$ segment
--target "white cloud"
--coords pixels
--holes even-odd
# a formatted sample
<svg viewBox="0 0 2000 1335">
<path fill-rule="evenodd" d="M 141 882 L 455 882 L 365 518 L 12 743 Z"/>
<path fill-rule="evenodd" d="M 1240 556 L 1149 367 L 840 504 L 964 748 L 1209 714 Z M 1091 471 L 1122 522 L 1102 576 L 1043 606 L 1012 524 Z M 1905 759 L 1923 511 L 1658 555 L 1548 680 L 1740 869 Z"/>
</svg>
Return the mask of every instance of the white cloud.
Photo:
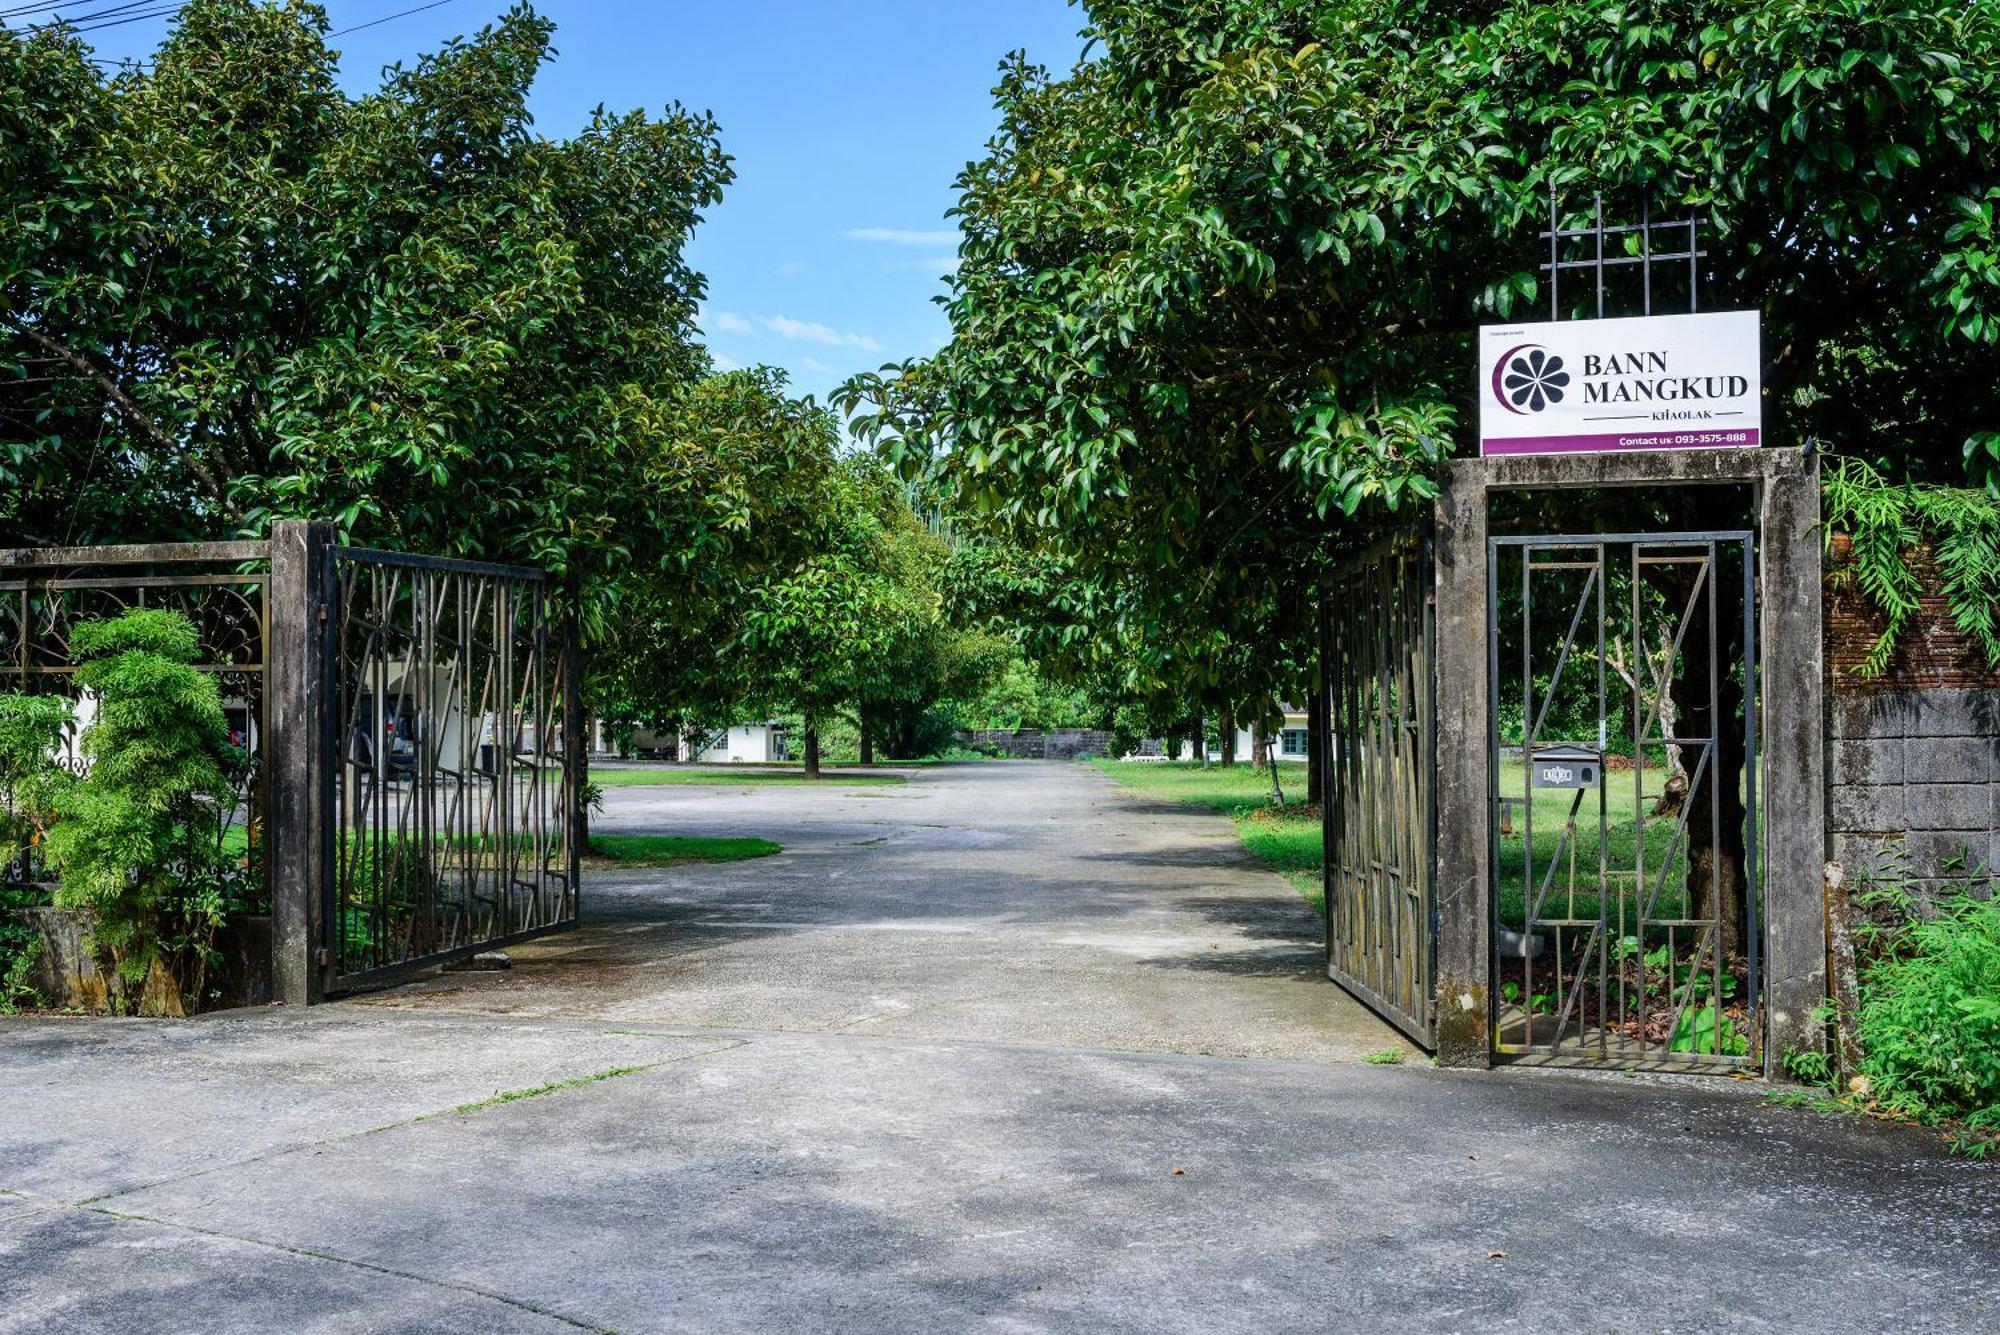
<svg viewBox="0 0 2000 1335">
<path fill-rule="evenodd" d="M 788 260 L 779 264 L 774 270 L 774 276 L 783 277 L 796 276 L 807 272 L 807 266 L 804 262 L 796 260 Z"/>
<path fill-rule="evenodd" d="M 721 311 L 704 308 L 698 315 L 698 321 L 704 330 L 715 333 L 730 333 L 743 334 L 755 332 L 752 323 L 741 316 L 729 311 Z"/>
<path fill-rule="evenodd" d="M 933 273 L 942 275 L 954 272 L 961 266 L 961 259 L 955 255 L 945 255 L 912 259 L 906 259 L 884 262 L 883 269 L 887 272 L 899 272 L 903 271 Z"/>
<path fill-rule="evenodd" d="M 803 370 L 811 373 L 827 375 L 834 374 L 833 368 L 813 357 L 808 355 L 801 358 L 798 363 L 799 367 Z"/>
<path fill-rule="evenodd" d="M 711 358 L 716 371 L 726 373 L 742 369 L 742 364 L 727 354 L 711 350 Z"/>
<path fill-rule="evenodd" d="M 949 230 L 922 230 L 874 227 L 846 229 L 841 235 L 847 240 L 888 245 L 931 248 L 956 245 L 959 239 L 957 232 Z"/>
<path fill-rule="evenodd" d="M 851 332 L 838 331 L 824 324 L 797 320 L 781 314 L 762 318 L 762 323 L 766 329 L 782 338 L 792 341 L 810 342 L 833 347 L 850 347 L 872 352 L 881 350 L 880 342 L 869 336 Z"/>
</svg>

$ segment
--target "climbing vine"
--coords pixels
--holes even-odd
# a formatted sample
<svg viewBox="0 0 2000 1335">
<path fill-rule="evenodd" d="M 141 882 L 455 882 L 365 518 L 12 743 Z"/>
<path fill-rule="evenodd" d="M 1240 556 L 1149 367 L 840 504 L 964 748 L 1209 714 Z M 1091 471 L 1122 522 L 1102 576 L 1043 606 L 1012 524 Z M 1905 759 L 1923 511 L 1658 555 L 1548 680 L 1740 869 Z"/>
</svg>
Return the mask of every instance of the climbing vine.
<svg viewBox="0 0 2000 1335">
<path fill-rule="evenodd" d="M 1918 547 L 1928 547 L 1941 580 L 1941 589 L 1957 629 L 1979 649 L 1989 667 L 2000 668 L 2000 501 L 1985 492 L 1918 483 L 1891 484 L 1864 460 L 1833 459 L 1824 475 L 1824 528 L 1829 546 L 1836 531 L 1851 538 L 1850 556 L 1833 578 L 1856 586 L 1886 617 L 1885 625 L 1856 671 L 1863 677 L 1879 677 L 1887 668 L 1898 644 L 1919 610 L 1924 578 L 1910 558 Z"/>
</svg>

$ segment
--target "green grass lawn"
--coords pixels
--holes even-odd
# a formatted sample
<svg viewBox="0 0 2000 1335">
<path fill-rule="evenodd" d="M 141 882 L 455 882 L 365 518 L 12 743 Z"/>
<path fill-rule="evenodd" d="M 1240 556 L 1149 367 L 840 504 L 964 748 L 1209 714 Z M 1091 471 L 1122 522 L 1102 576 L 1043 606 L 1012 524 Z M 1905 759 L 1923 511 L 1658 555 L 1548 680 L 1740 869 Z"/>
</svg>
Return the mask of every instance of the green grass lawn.
<svg viewBox="0 0 2000 1335">
<path fill-rule="evenodd" d="M 775 842 L 755 837 L 707 837 L 601 834 L 590 837 L 589 851 L 592 856 L 630 867 L 661 867 L 690 862 L 730 862 L 750 860 L 779 853 L 782 847 Z"/>
<path fill-rule="evenodd" d="M 1280 811 L 1271 805 L 1268 773 L 1245 765 L 1204 767 L 1184 762 L 1099 761 L 1091 762 L 1119 783 L 1166 800 L 1211 809 L 1231 817 L 1246 847 L 1282 874 L 1316 907 L 1321 904 L 1322 828 L 1317 810 L 1293 804 Z M 1630 869 L 1634 865 L 1636 800 L 1630 771 L 1614 771 L 1604 792 L 1609 867 Z M 1525 814 L 1517 805 L 1512 814 L 1512 833 L 1501 836 L 1498 854 L 1502 921 L 1519 927 L 1524 919 Z M 1574 792 L 1539 789 L 1532 796 L 1537 881 L 1559 851 Z M 1578 887 L 1597 884 L 1597 791 L 1587 789 L 1578 816 L 1576 872 Z M 1647 882 L 1655 884 L 1673 836 L 1674 820 L 1651 818 L 1645 826 Z M 1656 918 L 1680 913 L 1685 872 L 1685 852 L 1677 853 L 1652 914 Z M 1543 907 L 1543 917 L 1567 916 L 1568 854 L 1566 850 L 1554 887 Z M 1301 804 L 1306 791 L 1305 766 L 1292 762 L 1278 767 L 1287 802 Z M 1501 767 L 1500 794 L 1519 798 L 1524 791 L 1525 767 L 1516 762 Z M 1596 917 L 1599 902 L 1594 892 L 1577 894 L 1574 907 L 1578 917 Z M 1647 771 L 1648 806 L 1665 782 L 1664 771 Z"/>
<path fill-rule="evenodd" d="M 1540 916 L 1595 918 L 1599 913 L 1598 880 L 1600 802 L 1598 790 L 1584 790 L 1574 838 L 1576 894 L 1573 915 L 1568 897 L 1571 854 L 1562 837 L 1576 791 L 1541 789 L 1532 793 L 1536 883 L 1548 876 L 1549 861 L 1562 851 L 1562 858 Z M 1649 895 L 1660 884 L 1651 918 L 1674 917 L 1684 911 L 1686 870 L 1685 838 L 1675 850 L 1662 886 L 1659 876 L 1674 844 L 1675 818 L 1649 816 L 1645 824 L 1645 878 Z M 1610 872 L 1630 872 L 1635 867 L 1638 831 L 1634 818 L 1638 803 L 1632 770 L 1611 770 L 1603 790 L 1604 853 Z M 1517 801 L 1511 814 L 1512 832 L 1501 834 L 1497 853 L 1501 921 L 1518 929 L 1524 922 L 1525 813 Z M 1518 799 L 1523 795 L 1526 775 L 1522 762 L 1510 762 L 1500 767 L 1499 795 Z M 1650 809 L 1668 778 L 1662 768 L 1645 770 L 1646 805 Z M 1613 883 L 1633 884 L 1633 877 L 1614 878 Z M 1690 820 L 1705 819 L 1706 812 L 1697 812 Z"/>
<path fill-rule="evenodd" d="M 1314 908 L 1322 906 L 1322 831 L 1317 810 L 1301 806 L 1306 793 L 1305 764 L 1283 761 L 1277 768 L 1287 802 L 1294 804 L 1281 810 L 1272 806 L 1269 771 L 1247 765 L 1204 767 L 1192 762 L 1149 762 L 1098 760 L 1091 762 L 1117 782 L 1161 799 L 1208 808 L 1231 817 L 1246 848 L 1285 877 Z"/>
<path fill-rule="evenodd" d="M 657 786 L 796 786 L 804 785 L 837 786 L 885 785 L 905 782 L 904 776 L 894 774 L 854 773 L 829 771 L 817 780 L 808 779 L 803 774 L 759 769 L 735 771 L 718 767 L 714 769 L 592 769 L 589 780 L 603 788 Z"/>
</svg>

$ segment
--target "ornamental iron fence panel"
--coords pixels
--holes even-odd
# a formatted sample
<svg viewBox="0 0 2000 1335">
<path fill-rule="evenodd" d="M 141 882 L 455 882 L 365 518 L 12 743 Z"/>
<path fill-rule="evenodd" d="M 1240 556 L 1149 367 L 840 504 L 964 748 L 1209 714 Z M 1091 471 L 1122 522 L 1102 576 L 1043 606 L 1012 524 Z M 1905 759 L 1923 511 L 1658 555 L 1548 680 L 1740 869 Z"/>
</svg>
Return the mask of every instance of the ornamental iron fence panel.
<svg viewBox="0 0 2000 1335">
<path fill-rule="evenodd" d="M 271 911 L 265 833 L 269 740 L 266 713 L 270 637 L 268 545 L 259 541 L 5 550 L 0 555 L 0 689 L 68 696 L 75 704 L 59 761 L 81 774 L 85 764 L 78 744 L 95 711 L 95 702 L 76 686 L 72 636 L 78 625 L 140 608 L 169 609 L 185 615 L 197 629 L 201 654 L 197 667 L 216 676 L 230 733 L 233 805 L 222 814 L 219 858 L 241 865 L 242 913 L 261 914 Z M 16 884 L 47 883 L 55 873 L 39 859 L 35 845 L 10 838 L 0 852 L 0 881 Z M 18 830 L 11 807 L 3 828 Z"/>
<path fill-rule="evenodd" d="M 1433 1047 L 1436 916 L 1436 732 L 1435 723 L 1436 635 L 1431 536 L 1427 532 L 1402 535 L 1380 544 L 1339 568 L 1327 582 L 1321 617 L 1327 733 L 1324 755 L 1324 888 L 1329 976 L 1421 1044 Z"/>
<path fill-rule="evenodd" d="M 1762 943 L 1759 838 L 1755 547 L 1749 531 L 1490 538 L 1488 569 L 1491 827 L 1493 1048 L 1507 1058 L 1626 1066 L 1753 1066 L 1761 1062 Z"/>
<path fill-rule="evenodd" d="M 395 981 L 423 969 L 578 924 L 578 808 L 588 744 L 582 728 L 573 596 L 538 570 L 328 545 L 325 551 L 324 708 L 320 713 L 322 772 L 320 963 L 323 992 L 334 992 Z"/>
</svg>

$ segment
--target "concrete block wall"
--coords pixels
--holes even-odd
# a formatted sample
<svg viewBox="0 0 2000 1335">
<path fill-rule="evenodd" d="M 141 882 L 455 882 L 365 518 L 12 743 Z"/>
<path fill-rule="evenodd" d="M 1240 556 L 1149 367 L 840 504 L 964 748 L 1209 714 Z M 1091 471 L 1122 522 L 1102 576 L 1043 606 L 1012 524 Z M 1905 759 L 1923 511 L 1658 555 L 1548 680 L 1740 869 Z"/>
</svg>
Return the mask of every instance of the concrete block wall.
<svg viewBox="0 0 2000 1335">
<path fill-rule="evenodd" d="M 1954 859 L 2000 868 L 2000 725 L 2000 689 L 1900 689 L 1832 697 L 1829 733 L 1829 821 L 1832 856 L 1854 877 L 1885 867 L 1899 850 L 1908 874 L 1927 884 L 1948 876 Z"/>
<path fill-rule="evenodd" d="M 2000 869 L 2000 677 L 1957 629 L 1941 595 L 1929 554 L 1919 550 L 1910 563 L 1928 590 L 1886 673 L 1865 679 L 1856 670 L 1881 629 L 1882 619 L 1841 575 L 1846 544 L 1835 539 L 1825 602 L 1828 682 L 1828 836 L 1830 856 L 1847 870 L 1850 881 L 1896 862 L 1927 891 L 1952 875 L 1954 861 Z"/>
<path fill-rule="evenodd" d="M 998 751 L 1012 758 L 1071 760 L 1081 756 L 1104 756 L 1109 754 L 1113 739 L 1109 732 L 1079 729 L 1024 729 L 1016 731 L 994 730 L 960 730 L 955 736 L 959 744 Z"/>
</svg>

